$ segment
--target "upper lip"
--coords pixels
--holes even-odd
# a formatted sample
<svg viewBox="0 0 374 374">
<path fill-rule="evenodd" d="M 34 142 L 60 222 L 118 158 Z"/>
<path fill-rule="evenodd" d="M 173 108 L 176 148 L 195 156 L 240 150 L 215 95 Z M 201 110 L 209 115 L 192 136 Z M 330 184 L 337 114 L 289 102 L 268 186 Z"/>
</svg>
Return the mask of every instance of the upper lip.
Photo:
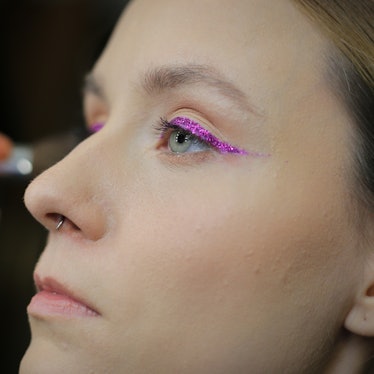
<svg viewBox="0 0 374 374">
<path fill-rule="evenodd" d="M 41 278 L 38 274 L 34 274 L 34 279 L 37 291 L 45 291 L 58 294 L 63 295 L 68 297 L 74 301 L 83 305 L 90 309 L 94 312 L 99 315 L 100 313 L 86 300 L 78 295 L 68 287 L 64 285 L 64 284 L 53 278 L 48 276 L 48 277 Z"/>
</svg>

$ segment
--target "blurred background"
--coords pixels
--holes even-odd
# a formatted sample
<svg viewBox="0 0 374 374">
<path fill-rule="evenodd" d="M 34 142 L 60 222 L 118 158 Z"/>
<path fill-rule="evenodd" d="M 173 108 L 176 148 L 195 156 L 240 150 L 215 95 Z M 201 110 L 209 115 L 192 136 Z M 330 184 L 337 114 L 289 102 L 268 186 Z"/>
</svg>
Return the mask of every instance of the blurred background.
<svg viewBox="0 0 374 374">
<path fill-rule="evenodd" d="M 79 136 L 83 124 L 81 109 L 81 87 L 83 77 L 90 69 L 103 48 L 127 0 L 1 0 L 0 7 L 2 18 L 0 25 L 0 39 L 2 49 L 0 63 L 0 99 L 1 111 L 0 131 L 8 135 L 17 143 L 32 145 L 35 149 L 37 162 L 35 174 L 59 160 L 72 147 Z M 34 175 L 21 177 L 0 175 L 0 281 L 2 306 L 0 317 L 4 324 L 1 336 L 2 344 L 0 371 L 7 374 L 18 373 L 19 362 L 29 343 L 30 336 L 26 313 L 26 308 L 34 292 L 32 277 L 33 268 L 45 244 L 46 232 L 31 217 L 24 207 L 23 194 L 26 186 Z"/>
</svg>

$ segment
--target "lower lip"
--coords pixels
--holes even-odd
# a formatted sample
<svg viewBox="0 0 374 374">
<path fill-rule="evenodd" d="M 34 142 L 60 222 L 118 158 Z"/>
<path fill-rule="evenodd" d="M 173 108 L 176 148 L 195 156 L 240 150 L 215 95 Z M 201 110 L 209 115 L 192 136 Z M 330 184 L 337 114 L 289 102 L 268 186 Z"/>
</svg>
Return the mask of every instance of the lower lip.
<svg viewBox="0 0 374 374">
<path fill-rule="evenodd" d="M 27 308 L 28 315 L 29 314 L 36 317 L 44 317 L 59 316 L 67 318 L 90 317 L 98 316 L 98 313 L 91 309 L 87 306 L 65 295 L 47 291 L 40 291 L 32 298 L 30 303 Z"/>
</svg>

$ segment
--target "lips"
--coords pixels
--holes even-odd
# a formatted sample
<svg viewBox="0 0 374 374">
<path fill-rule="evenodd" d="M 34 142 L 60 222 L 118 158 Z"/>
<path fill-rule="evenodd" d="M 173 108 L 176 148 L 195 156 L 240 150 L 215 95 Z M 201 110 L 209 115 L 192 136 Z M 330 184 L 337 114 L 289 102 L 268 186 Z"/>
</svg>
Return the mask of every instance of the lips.
<svg viewBox="0 0 374 374">
<path fill-rule="evenodd" d="M 71 319 L 76 318 L 96 317 L 100 315 L 87 301 L 77 295 L 71 290 L 53 278 L 48 277 L 42 279 L 35 273 L 35 282 L 37 290 L 36 295 L 32 298 L 30 303 L 27 308 L 28 314 L 39 319 L 55 317 L 59 317 Z"/>
</svg>

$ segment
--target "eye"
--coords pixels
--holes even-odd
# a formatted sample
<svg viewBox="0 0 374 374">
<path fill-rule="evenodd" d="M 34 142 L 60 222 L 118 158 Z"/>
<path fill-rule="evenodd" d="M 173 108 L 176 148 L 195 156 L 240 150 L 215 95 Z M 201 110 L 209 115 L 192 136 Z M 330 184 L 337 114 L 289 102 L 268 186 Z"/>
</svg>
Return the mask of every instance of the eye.
<svg viewBox="0 0 374 374">
<path fill-rule="evenodd" d="M 161 139 L 165 141 L 167 140 L 168 148 L 172 153 L 194 153 L 206 151 L 212 149 L 222 154 L 229 153 L 248 155 L 247 151 L 235 147 L 225 142 L 220 140 L 198 123 L 189 118 L 183 117 L 177 117 L 169 122 L 161 118 L 161 126 L 157 129 L 161 134 Z"/>
<path fill-rule="evenodd" d="M 169 150 L 174 153 L 201 152 L 209 149 L 210 147 L 208 144 L 201 140 L 196 136 L 192 134 L 188 131 L 180 128 L 177 128 L 170 132 L 168 143 Z"/>
</svg>

